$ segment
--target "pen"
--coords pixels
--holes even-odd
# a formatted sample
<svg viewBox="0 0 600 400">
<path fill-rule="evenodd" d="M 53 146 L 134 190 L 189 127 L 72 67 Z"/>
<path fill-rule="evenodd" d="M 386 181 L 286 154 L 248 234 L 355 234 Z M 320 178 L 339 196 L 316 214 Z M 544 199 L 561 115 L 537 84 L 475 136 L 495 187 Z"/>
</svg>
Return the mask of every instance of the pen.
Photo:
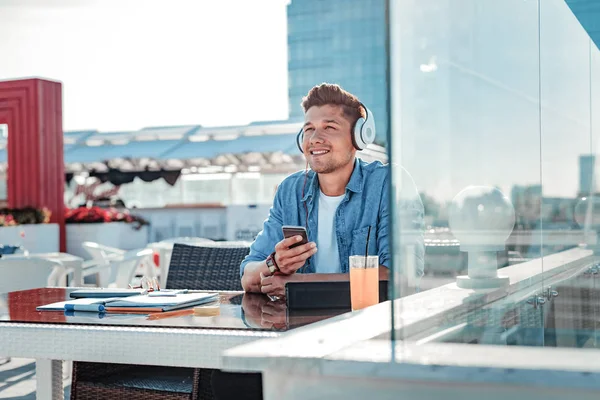
<svg viewBox="0 0 600 400">
<path fill-rule="evenodd" d="M 92 315 L 97 315 L 97 319 L 102 319 L 106 316 L 106 312 L 100 312 L 97 314 L 93 314 L 89 312 L 80 312 L 65 310 L 64 315 L 68 317 L 78 317 L 76 316 L 83 317 L 88 317 Z"/>
<path fill-rule="evenodd" d="M 105 310 L 105 306 L 101 304 L 66 304 L 65 306 L 65 310 L 68 311 L 76 311 L 97 312 L 104 312 Z"/>
</svg>

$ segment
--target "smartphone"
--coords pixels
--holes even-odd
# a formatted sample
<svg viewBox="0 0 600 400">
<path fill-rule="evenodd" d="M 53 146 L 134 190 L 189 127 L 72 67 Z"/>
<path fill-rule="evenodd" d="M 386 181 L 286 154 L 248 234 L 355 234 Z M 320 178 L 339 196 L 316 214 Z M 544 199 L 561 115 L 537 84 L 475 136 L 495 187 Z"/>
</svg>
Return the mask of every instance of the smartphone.
<svg viewBox="0 0 600 400">
<path fill-rule="evenodd" d="M 308 238 L 306 228 L 302 226 L 283 226 L 282 229 L 284 238 L 287 238 L 300 235 L 303 239 L 289 247 L 294 248 L 301 245 L 308 243 Z"/>
</svg>

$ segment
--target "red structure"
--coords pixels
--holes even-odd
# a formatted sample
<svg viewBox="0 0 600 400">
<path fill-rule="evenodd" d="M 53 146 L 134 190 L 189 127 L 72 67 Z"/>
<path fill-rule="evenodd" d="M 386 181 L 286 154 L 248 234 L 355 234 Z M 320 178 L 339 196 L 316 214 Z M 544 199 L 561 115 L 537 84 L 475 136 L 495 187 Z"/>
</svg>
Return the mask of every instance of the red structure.
<svg viewBox="0 0 600 400">
<path fill-rule="evenodd" d="M 64 170 L 62 112 L 62 83 L 41 79 L 22 79 L 24 80 L 4 81 L 0 82 L 0 124 L 8 124 L 8 139 L 7 150 L 8 160 L 7 183 L 8 203 L 9 207 L 19 208 L 29 206 L 38 208 L 47 207 L 52 213 L 51 222 L 60 224 L 60 250 L 66 251 L 64 215 Z"/>
</svg>

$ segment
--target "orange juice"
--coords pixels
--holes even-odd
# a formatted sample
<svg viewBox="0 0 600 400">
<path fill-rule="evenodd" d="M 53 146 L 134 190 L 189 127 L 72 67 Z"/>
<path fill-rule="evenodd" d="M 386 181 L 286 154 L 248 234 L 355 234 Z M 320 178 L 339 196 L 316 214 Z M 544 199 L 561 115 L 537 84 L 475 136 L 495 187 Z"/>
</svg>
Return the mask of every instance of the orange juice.
<svg viewBox="0 0 600 400">
<path fill-rule="evenodd" d="M 350 267 L 350 285 L 352 310 L 357 310 L 377 304 L 379 301 L 379 276 L 378 267 L 367 268 L 355 267 Z"/>
</svg>

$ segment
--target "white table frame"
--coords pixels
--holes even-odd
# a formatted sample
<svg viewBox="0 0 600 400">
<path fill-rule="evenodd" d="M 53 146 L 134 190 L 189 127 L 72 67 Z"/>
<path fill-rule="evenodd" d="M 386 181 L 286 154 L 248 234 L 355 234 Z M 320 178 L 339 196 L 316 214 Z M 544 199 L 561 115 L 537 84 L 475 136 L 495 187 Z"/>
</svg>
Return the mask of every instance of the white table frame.
<svg viewBox="0 0 600 400">
<path fill-rule="evenodd" d="M 42 259 L 60 263 L 65 269 L 65 276 L 61 278 L 61 284 L 66 284 L 67 275 L 72 273 L 73 277 L 69 283 L 69 287 L 82 287 L 83 285 L 84 270 L 83 265 L 84 261 L 83 258 L 68 253 L 58 252 L 52 253 L 42 253 L 16 254 L 6 255 L 2 257 L 8 260 L 13 259 Z"/>
<path fill-rule="evenodd" d="M 277 332 L 223 329 L 185 328 L 106 326 L 78 324 L 58 324 L 2 322 L 0 326 L 0 355 L 12 357 L 34 358 L 36 362 L 37 400 L 63 399 L 62 372 L 62 360 L 153 365 L 218 369 L 222 367 L 221 354 L 227 349 L 259 339 L 274 338 L 282 334 Z"/>
</svg>

